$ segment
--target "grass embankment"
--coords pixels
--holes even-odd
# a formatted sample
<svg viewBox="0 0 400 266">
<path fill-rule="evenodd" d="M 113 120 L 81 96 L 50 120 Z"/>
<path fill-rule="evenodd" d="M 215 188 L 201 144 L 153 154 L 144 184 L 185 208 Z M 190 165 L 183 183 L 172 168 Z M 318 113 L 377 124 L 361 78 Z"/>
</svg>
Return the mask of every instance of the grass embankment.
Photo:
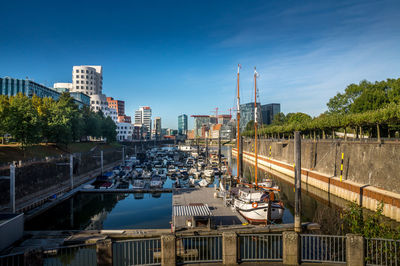
<svg viewBox="0 0 400 266">
<path fill-rule="evenodd" d="M 22 150 L 21 145 L 15 144 L 0 145 L 0 162 L 2 163 L 23 160 L 27 160 L 35 158 L 37 159 L 47 157 L 56 156 L 62 154 L 82 152 L 86 152 L 91 150 L 96 147 L 103 150 L 120 146 L 119 144 L 107 144 L 95 142 L 84 142 L 80 143 L 74 143 L 67 145 L 45 144 L 41 144 L 29 146 Z"/>
</svg>

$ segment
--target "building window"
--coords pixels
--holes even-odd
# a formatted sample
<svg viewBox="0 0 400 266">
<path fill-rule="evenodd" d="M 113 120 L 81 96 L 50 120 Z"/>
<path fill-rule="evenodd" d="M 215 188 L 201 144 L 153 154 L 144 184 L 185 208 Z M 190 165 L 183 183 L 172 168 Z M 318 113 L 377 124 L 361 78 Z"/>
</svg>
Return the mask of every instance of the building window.
<svg viewBox="0 0 400 266">
<path fill-rule="evenodd" d="M 79 80 L 77 80 L 76 83 L 79 84 Z"/>
<path fill-rule="evenodd" d="M 84 73 L 84 70 L 81 70 L 81 73 Z"/>
<path fill-rule="evenodd" d="M 87 71 L 86 69 L 86 73 L 89 73 L 88 69 Z"/>
<path fill-rule="evenodd" d="M 86 84 L 88 84 L 88 81 L 86 81 Z"/>
<path fill-rule="evenodd" d="M 76 73 L 79 73 L 79 70 L 76 70 Z"/>
<path fill-rule="evenodd" d="M 90 102 L 93 104 L 96 102 L 92 101 Z"/>
<path fill-rule="evenodd" d="M 84 75 L 81 75 L 82 80 L 84 77 Z"/>
<path fill-rule="evenodd" d="M 89 79 L 89 77 L 90 76 L 86 75 L 86 79 Z"/>
<path fill-rule="evenodd" d="M 76 75 L 76 78 L 79 78 L 79 75 Z"/>
<path fill-rule="evenodd" d="M 76 89 L 79 89 L 79 86 L 76 86 Z"/>
</svg>

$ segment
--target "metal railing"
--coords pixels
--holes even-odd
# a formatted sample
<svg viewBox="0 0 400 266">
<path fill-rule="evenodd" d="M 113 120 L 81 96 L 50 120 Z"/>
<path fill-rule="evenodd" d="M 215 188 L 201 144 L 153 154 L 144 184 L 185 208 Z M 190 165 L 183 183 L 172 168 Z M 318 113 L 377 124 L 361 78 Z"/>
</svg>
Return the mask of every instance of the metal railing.
<svg viewBox="0 0 400 266">
<path fill-rule="evenodd" d="M 282 234 L 240 234 L 238 237 L 239 259 L 242 261 L 282 261 L 283 257 L 283 251 Z"/>
<path fill-rule="evenodd" d="M 301 234 L 301 262 L 321 262 L 342 263 L 346 263 L 346 236 L 315 235 L 309 235 Z"/>
<path fill-rule="evenodd" d="M 113 258 L 113 265 L 123 266 L 128 265 L 161 265 L 161 238 L 149 238 L 147 239 L 137 239 L 122 241 L 113 242 L 112 246 Z"/>
<path fill-rule="evenodd" d="M 43 265 L 46 266 L 72 265 L 70 266 L 80 265 L 97 266 L 97 261 L 96 244 L 84 244 L 82 245 L 76 245 L 63 247 L 59 247 L 52 249 L 45 249 L 43 252 Z"/>
<path fill-rule="evenodd" d="M 0 256 L 0 265 L 3 266 L 14 266 L 24 265 L 24 254 L 22 251 L 21 253 L 7 254 L 9 255 Z"/>
<path fill-rule="evenodd" d="M 198 262 L 218 262 L 222 261 L 222 235 L 216 235 L 214 236 L 184 236 L 176 238 L 177 242 L 176 246 L 177 258 L 177 263 Z"/>
<path fill-rule="evenodd" d="M 366 252 L 365 256 L 367 265 L 400 265 L 400 240 L 385 239 L 377 238 L 372 238 L 370 239 L 366 239 Z"/>
</svg>

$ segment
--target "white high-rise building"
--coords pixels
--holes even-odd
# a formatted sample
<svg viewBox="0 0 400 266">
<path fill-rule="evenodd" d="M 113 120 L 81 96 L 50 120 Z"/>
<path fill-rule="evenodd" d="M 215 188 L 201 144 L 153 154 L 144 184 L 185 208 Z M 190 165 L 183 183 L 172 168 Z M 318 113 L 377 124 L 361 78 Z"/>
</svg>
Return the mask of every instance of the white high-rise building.
<svg viewBox="0 0 400 266">
<path fill-rule="evenodd" d="M 150 137 L 151 129 L 151 114 L 152 116 L 151 108 L 147 106 L 144 106 L 135 111 L 135 124 L 141 124 L 143 127 L 143 131 L 145 134 L 147 139 L 151 138 Z"/>
<path fill-rule="evenodd" d="M 71 92 L 82 92 L 90 96 L 98 94 L 102 94 L 103 79 L 102 74 L 102 66 L 95 66 L 84 65 L 80 66 L 73 66 L 72 77 L 73 82 L 72 83 L 72 87 Z"/>
</svg>

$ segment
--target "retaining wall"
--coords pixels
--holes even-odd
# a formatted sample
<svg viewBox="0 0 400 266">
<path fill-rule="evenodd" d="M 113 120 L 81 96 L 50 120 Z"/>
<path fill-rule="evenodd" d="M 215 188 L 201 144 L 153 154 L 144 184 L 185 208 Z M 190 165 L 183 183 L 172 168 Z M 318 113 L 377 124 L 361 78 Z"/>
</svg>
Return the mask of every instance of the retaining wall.
<svg viewBox="0 0 400 266">
<path fill-rule="evenodd" d="M 396 165 L 393 161 L 387 163 L 389 170 L 385 167 L 385 160 L 381 157 L 391 155 L 394 161 L 400 155 L 394 155 L 395 148 L 393 144 L 388 147 L 380 149 L 385 145 L 369 144 L 362 144 L 366 146 L 350 144 L 336 143 L 332 142 L 320 143 L 302 142 L 302 182 L 349 201 L 356 201 L 364 207 L 371 210 L 376 210 L 377 205 L 381 200 L 385 203 L 383 215 L 400 222 L 400 194 L 392 191 L 398 191 L 399 181 L 399 177 L 392 167 L 398 167 L 400 172 L 400 165 Z M 293 142 L 270 142 L 263 140 L 259 147 L 260 153 L 258 162 L 260 167 L 266 170 L 271 169 L 277 171 L 286 175 L 289 182 L 294 182 L 293 154 Z M 244 145 L 243 159 L 246 161 L 254 164 L 254 145 L 251 141 L 247 141 Z M 360 172 L 377 172 L 374 168 L 377 165 L 381 165 L 385 170 L 382 175 L 373 176 L 370 173 L 366 179 Z M 342 182 L 338 176 L 340 175 L 341 151 L 347 154 L 347 164 L 345 159 Z M 375 163 L 366 162 L 367 151 L 378 153 L 368 159 Z M 382 184 L 381 187 L 369 185 L 374 181 L 371 180 L 379 180 L 378 184 Z M 269 157 L 269 148 L 271 145 L 271 157 Z M 365 158 L 357 164 L 360 157 Z M 386 157 L 386 161 L 390 161 L 390 157 Z M 236 154 L 235 148 L 232 153 Z M 383 190 L 382 186 L 388 188 Z M 387 176 L 385 182 L 385 173 Z"/>
</svg>

